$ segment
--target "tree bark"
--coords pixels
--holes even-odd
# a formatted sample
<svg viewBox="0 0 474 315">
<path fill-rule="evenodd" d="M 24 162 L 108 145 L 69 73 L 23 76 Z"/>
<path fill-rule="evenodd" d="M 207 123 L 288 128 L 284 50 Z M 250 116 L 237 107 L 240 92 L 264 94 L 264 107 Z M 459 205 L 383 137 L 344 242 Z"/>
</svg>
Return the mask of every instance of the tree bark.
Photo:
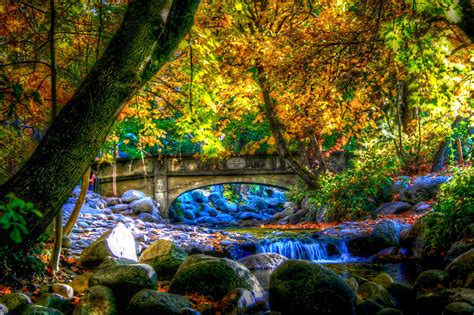
<svg viewBox="0 0 474 315">
<path fill-rule="evenodd" d="M 313 174 L 300 163 L 297 160 L 291 153 L 287 145 L 280 128 L 281 124 L 276 116 L 273 99 L 271 98 L 267 80 L 263 66 L 257 64 L 257 73 L 256 78 L 263 97 L 263 102 L 261 107 L 262 111 L 266 114 L 272 135 L 275 138 L 277 147 L 279 154 L 307 185 L 312 188 L 317 188 L 317 176 Z"/>
<path fill-rule="evenodd" d="M 69 218 L 66 224 L 63 229 L 63 235 L 67 236 L 71 232 L 74 225 L 75 224 L 80 213 L 80 211 L 84 203 L 85 198 L 88 190 L 91 171 L 91 167 L 89 167 L 83 176 L 82 181 L 80 192 L 77 200 Z"/>
<path fill-rule="evenodd" d="M 0 188 L 0 198 L 4 198 L 8 192 L 12 192 L 24 200 L 32 201 L 43 212 L 43 219 L 39 220 L 31 216 L 26 217 L 29 232 L 21 246 L 26 247 L 34 245 L 67 198 L 72 189 L 96 156 L 116 118 L 123 107 L 138 90 L 168 61 L 171 54 L 192 25 L 200 0 L 138 0 L 130 2 L 121 25 L 102 56 L 96 63 L 71 99 L 66 104 L 29 160 L 19 172 Z M 1 233 L 0 244 L 6 243 L 13 245 L 7 233 Z"/>
</svg>

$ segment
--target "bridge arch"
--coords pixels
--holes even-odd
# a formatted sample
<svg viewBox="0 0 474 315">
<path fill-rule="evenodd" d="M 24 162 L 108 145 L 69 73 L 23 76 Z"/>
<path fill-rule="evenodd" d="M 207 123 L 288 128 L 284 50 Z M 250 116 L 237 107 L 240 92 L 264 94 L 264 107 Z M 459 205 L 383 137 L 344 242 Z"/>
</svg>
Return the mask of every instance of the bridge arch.
<svg viewBox="0 0 474 315">
<path fill-rule="evenodd" d="M 220 176 L 200 178 L 192 178 L 190 181 L 189 178 L 182 178 L 182 184 L 174 182 L 173 189 L 168 190 L 168 199 L 167 204 L 169 208 L 178 197 L 185 193 L 193 190 L 211 186 L 227 184 L 249 184 L 269 186 L 285 190 L 289 190 L 296 182 L 296 176 L 292 175 L 261 175 L 257 176 L 247 175 L 242 175 L 240 176 Z M 168 216 L 168 212 L 164 213 L 161 214 Z"/>
</svg>

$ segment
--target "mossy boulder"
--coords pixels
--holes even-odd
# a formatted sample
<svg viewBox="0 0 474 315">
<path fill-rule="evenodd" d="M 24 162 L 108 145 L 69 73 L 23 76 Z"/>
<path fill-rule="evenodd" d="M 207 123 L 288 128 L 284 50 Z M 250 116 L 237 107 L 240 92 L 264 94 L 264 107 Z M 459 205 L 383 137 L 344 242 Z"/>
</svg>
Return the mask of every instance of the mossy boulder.
<svg viewBox="0 0 474 315">
<path fill-rule="evenodd" d="M 449 284 L 449 274 L 441 270 L 433 269 L 431 270 L 427 270 L 421 273 L 417 278 L 414 284 L 414 288 L 415 292 L 423 291 L 428 291 L 433 290 L 439 288 L 447 287 Z"/>
<path fill-rule="evenodd" d="M 289 260 L 282 263 L 271 275 L 269 289 L 269 302 L 271 310 L 285 314 L 354 314 L 354 310 L 356 301 L 356 297 L 354 292 L 341 277 L 331 270 L 321 265 L 302 260 Z"/>
<path fill-rule="evenodd" d="M 474 289 L 474 248 L 473 248 L 454 259 L 445 269 L 449 274 L 457 283 L 459 285 L 465 287 Z"/>
<path fill-rule="evenodd" d="M 132 264 L 128 265 L 118 265 L 105 269 L 96 271 L 90 279 L 90 286 L 103 285 L 112 289 L 119 303 L 126 304 L 128 301 L 134 294 L 143 289 L 157 289 L 158 282 L 156 273 L 151 266 L 144 264 Z"/>
<path fill-rule="evenodd" d="M 70 314 L 72 311 L 74 307 L 71 301 L 64 297 L 56 293 L 43 293 L 37 300 L 35 304 L 47 307 L 56 309 L 60 311 L 65 314 Z"/>
<path fill-rule="evenodd" d="M 444 310 L 443 311 L 443 315 L 470 315 L 474 314 L 474 306 L 464 302 L 454 302 L 449 304 L 448 304 Z"/>
<path fill-rule="evenodd" d="M 386 289 L 382 286 L 376 283 L 372 282 L 365 282 L 358 288 L 357 295 L 363 299 L 370 299 L 386 308 L 390 308 L 395 306 L 395 303 L 391 296 Z"/>
<path fill-rule="evenodd" d="M 91 287 L 87 294 L 81 298 L 79 302 L 76 306 L 74 310 L 73 315 L 116 315 L 118 312 L 116 304 L 116 300 L 112 290 L 106 286 L 99 285 Z"/>
<path fill-rule="evenodd" d="M 400 242 L 400 227 L 398 223 L 392 220 L 384 220 L 376 224 L 374 228 L 370 234 L 370 245 L 374 252 L 377 252 L 383 249 L 394 246 L 399 246 Z"/>
<path fill-rule="evenodd" d="M 276 253 L 256 253 L 258 254 L 251 255 L 238 260 L 238 262 L 246 266 L 250 270 L 260 270 L 275 269 L 282 263 L 289 259 L 284 256 L 280 254 Z"/>
<path fill-rule="evenodd" d="M 181 264 L 185 261 L 188 256 L 187 253 L 171 241 L 163 239 L 159 239 L 147 248 L 140 256 L 139 261 L 152 266 L 156 272 L 159 280 L 171 280 Z"/>
<path fill-rule="evenodd" d="M 8 314 L 13 314 L 11 315 L 19 314 L 29 305 L 32 303 L 30 298 L 26 295 L 22 293 L 11 293 L 0 297 L 0 303 L 5 305 L 8 308 L 9 312 Z"/>
<path fill-rule="evenodd" d="M 56 309 L 39 305 L 28 305 L 25 309 L 21 314 L 24 315 L 63 315 L 65 314 Z"/>
<path fill-rule="evenodd" d="M 263 298 L 264 291 L 257 279 L 246 267 L 239 263 L 225 258 L 218 258 L 199 254 L 189 256 L 182 264 L 179 268 L 170 285 L 169 292 L 178 294 L 195 293 L 200 295 L 209 297 L 212 301 L 219 301 L 228 293 L 237 288 L 241 288 L 249 290 L 256 299 Z"/>
<path fill-rule="evenodd" d="M 155 314 L 166 315 L 178 315 L 182 314 L 182 309 L 191 308 L 192 306 L 191 302 L 183 296 L 163 292 L 159 292 L 155 290 L 143 289 L 133 296 L 129 303 L 127 314 L 153 315 Z"/>
</svg>

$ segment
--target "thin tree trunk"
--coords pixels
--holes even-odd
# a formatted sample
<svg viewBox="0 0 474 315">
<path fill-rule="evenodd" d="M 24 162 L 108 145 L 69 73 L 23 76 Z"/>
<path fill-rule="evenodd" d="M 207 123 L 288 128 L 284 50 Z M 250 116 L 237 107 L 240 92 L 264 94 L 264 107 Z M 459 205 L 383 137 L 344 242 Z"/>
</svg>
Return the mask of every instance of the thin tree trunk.
<svg viewBox="0 0 474 315">
<path fill-rule="evenodd" d="M 20 198 L 33 202 L 43 212 L 43 218 L 39 220 L 31 215 L 26 217 L 26 227 L 29 232 L 21 246 L 25 248 L 35 245 L 39 237 L 56 215 L 72 189 L 96 156 L 116 118 L 123 107 L 140 88 L 162 68 L 193 24 L 194 16 L 200 0 L 137 0 L 130 2 L 122 23 L 102 56 L 96 63 L 73 96 L 62 109 L 45 136 L 31 157 L 20 171 L 0 188 L 0 199 L 5 198 L 6 193 L 12 192 Z M 8 244 L 14 246 L 7 233 L 3 232 L 0 235 L 0 244 Z"/>
<path fill-rule="evenodd" d="M 297 161 L 292 155 L 280 130 L 280 123 L 275 113 L 275 110 L 272 98 L 271 98 L 267 80 L 264 69 L 261 65 L 257 65 L 257 82 L 260 88 L 263 98 L 262 111 L 265 113 L 268 120 L 271 132 L 276 141 L 279 154 L 308 186 L 315 189 L 317 186 L 317 176 L 313 174 Z"/>
<path fill-rule="evenodd" d="M 319 162 L 319 167 L 318 171 L 321 173 L 327 173 L 328 169 L 327 165 L 323 156 L 321 148 L 318 140 L 317 137 L 313 131 L 310 135 L 310 140 L 315 150 L 318 162 Z"/>
<path fill-rule="evenodd" d="M 90 166 L 83 176 L 80 193 L 74 207 L 72 212 L 66 224 L 63 229 L 63 235 L 65 236 L 69 235 L 71 231 L 77 220 L 84 202 L 88 190 L 91 171 L 91 167 Z"/>
<path fill-rule="evenodd" d="M 55 37 L 56 17 L 56 13 L 54 0 L 50 0 L 50 19 L 49 42 L 50 57 L 51 69 L 51 102 L 52 106 L 51 111 L 51 124 L 57 116 L 58 109 L 57 98 L 57 75 L 55 49 Z M 55 225 L 55 236 L 54 245 L 50 260 L 50 266 L 53 277 L 59 269 L 59 262 L 62 245 L 62 208 L 60 208 L 56 216 Z"/>
</svg>

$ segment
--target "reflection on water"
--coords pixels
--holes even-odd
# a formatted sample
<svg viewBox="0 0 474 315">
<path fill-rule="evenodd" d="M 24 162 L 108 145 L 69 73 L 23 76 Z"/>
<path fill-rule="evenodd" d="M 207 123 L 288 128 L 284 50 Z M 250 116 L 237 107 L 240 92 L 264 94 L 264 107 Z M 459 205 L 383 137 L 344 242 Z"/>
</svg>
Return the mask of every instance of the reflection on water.
<svg viewBox="0 0 474 315">
<path fill-rule="evenodd" d="M 403 283 L 412 284 L 420 273 L 424 270 L 431 269 L 424 266 L 417 262 L 400 262 L 398 263 L 386 263 L 382 264 L 370 263 L 350 263 L 328 264 L 322 264 L 325 266 L 333 270 L 344 278 L 347 278 L 351 276 L 357 276 L 365 278 L 369 280 L 373 279 L 377 275 L 382 272 L 386 272 L 388 274 L 395 280 Z M 254 271 L 254 273 L 264 288 L 268 289 L 271 274 L 272 270 L 257 270 L 259 271 Z"/>
</svg>

